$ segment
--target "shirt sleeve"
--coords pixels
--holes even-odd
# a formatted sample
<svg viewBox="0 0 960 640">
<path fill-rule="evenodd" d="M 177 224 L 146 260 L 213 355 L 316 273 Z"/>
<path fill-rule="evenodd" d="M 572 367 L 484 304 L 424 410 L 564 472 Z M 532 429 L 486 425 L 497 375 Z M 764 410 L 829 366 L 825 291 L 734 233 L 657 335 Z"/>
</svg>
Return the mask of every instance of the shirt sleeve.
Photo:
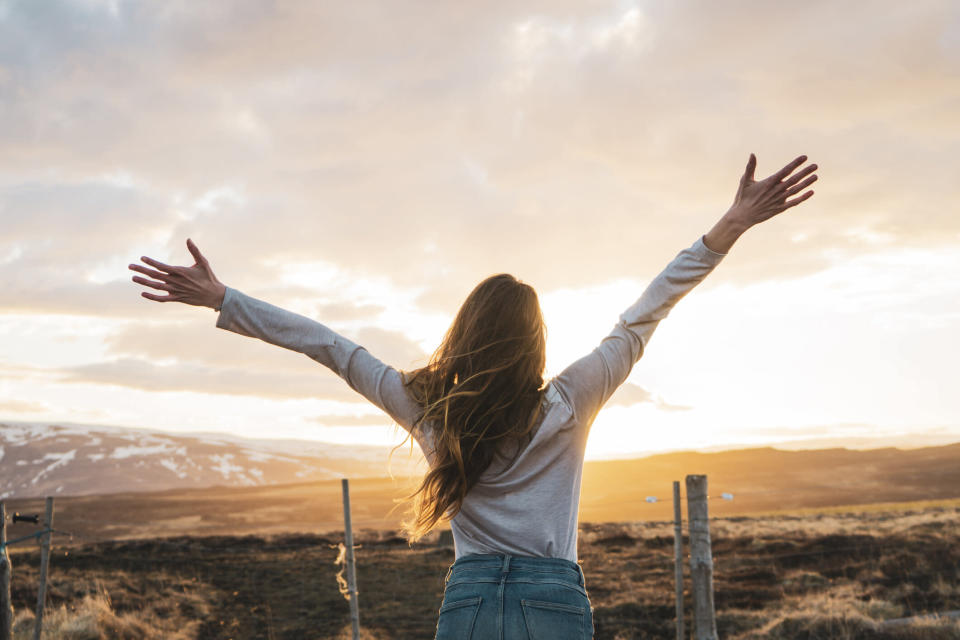
<svg viewBox="0 0 960 640">
<path fill-rule="evenodd" d="M 574 421 L 586 434 L 601 407 L 627 378 L 633 366 L 639 359 L 659 322 L 666 317 L 677 302 L 707 276 L 726 254 L 717 253 L 705 246 L 702 235 L 688 248 L 682 250 L 648 286 L 637 301 L 623 312 L 610 334 L 590 353 L 571 364 L 554 379 L 554 383 L 572 409 Z"/>
<path fill-rule="evenodd" d="M 409 432 L 419 417 L 420 408 L 403 384 L 400 372 L 377 359 L 365 349 L 317 321 L 250 296 L 227 286 L 215 327 L 254 338 L 304 354 L 327 367 L 342 378 L 348 385 L 382 410 Z M 422 449 L 425 444 L 418 429 L 414 435 Z"/>
</svg>

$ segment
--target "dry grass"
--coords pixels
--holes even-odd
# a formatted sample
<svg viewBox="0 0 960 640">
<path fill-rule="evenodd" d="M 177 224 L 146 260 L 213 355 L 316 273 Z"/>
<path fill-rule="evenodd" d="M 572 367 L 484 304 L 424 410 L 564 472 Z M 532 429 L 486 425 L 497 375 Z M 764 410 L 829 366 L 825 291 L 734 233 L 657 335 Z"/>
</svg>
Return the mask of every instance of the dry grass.
<svg viewBox="0 0 960 640">
<path fill-rule="evenodd" d="M 765 622 L 758 627 L 730 637 L 737 640 L 754 640 L 767 639 L 778 640 L 797 639 L 864 640 L 872 639 L 891 640 L 927 640 L 960 638 L 960 622 L 945 618 L 938 620 L 921 620 L 893 627 L 884 626 L 883 621 L 902 617 L 905 612 L 902 604 L 871 597 L 855 584 L 844 583 L 824 591 L 785 598 L 778 606 L 764 611 Z"/>
<path fill-rule="evenodd" d="M 171 627 L 170 621 L 162 616 L 162 612 L 156 610 L 122 613 L 114 611 L 108 592 L 100 586 L 96 592 L 83 595 L 78 601 L 62 604 L 58 607 L 44 612 L 42 640 L 191 640 L 196 637 L 196 629 L 199 623 L 195 620 L 187 621 L 178 628 Z M 19 610 L 14 621 L 14 640 L 32 640 L 36 617 L 31 610 Z"/>
<path fill-rule="evenodd" d="M 203 594 L 174 588 L 161 576 L 154 580 L 144 580 L 124 570 L 118 570 L 110 574 L 103 572 L 89 574 L 81 581 L 57 580 L 54 574 L 49 577 L 47 607 L 44 613 L 42 639 L 47 640 L 191 640 L 197 637 L 198 627 L 211 608 Z M 14 570 L 28 579 L 28 585 L 15 579 L 13 594 L 15 604 L 25 605 L 17 608 L 14 627 L 14 640 L 31 640 L 35 624 L 35 575 L 30 567 L 15 565 Z M 21 600 L 25 591 L 32 596 L 26 603 Z M 111 594 L 117 596 L 121 606 L 115 606 Z"/>
<path fill-rule="evenodd" d="M 924 508 L 911 504 L 857 512 L 853 511 L 758 518 L 738 517 L 711 520 L 716 604 L 720 637 L 733 639 L 780 638 L 960 638 L 960 629 L 955 621 L 927 621 L 896 628 L 884 628 L 878 624 L 889 619 L 960 609 L 960 508 L 940 505 Z M 601 525 L 585 524 L 582 529 L 580 553 L 596 615 L 597 638 L 672 638 L 675 623 L 673 587 L 673 523 L 633 522 Z M 685 600 L 688 623 L 691 609 L 688 582 Z"/>
<path fill-rule="evenodd" d="M 960 621 L 939 620 L 888 627 L 882 621 L 960 608 L 960 507 L 912 507 L 899 509 L 758 518 L 737 517 L 711 520 L 716 604 L 720 637 L 731 640 L 812 639 L 960 640 Z M 349 606 L 337 589 L 335 561 L 342 532 L 327 535 L 192 537 L 120 541 L 72 547 L 67 555 L 56 553 L 51 563 L 46 639 L 148 638 L 218 639 L 349 638 Z M 673 531 L 671 522 L 582 523 L 579 552 L 594 610 L 597 640 L 627 640 L 674 637 Z M 368 640 L 432 638 L 447 568 L 454 561 L 452 547 L 429 540 L 411 548 L 392 531 L 362 530 L 356 532 L 361 627 Z M 38 553 L 22 548 L 14 554 L 14 598 L 20 627 L 28 626 L 35 599 Z M 685 600 L 689 622 L 690 603 L 689 583 Z"/>
</svg>

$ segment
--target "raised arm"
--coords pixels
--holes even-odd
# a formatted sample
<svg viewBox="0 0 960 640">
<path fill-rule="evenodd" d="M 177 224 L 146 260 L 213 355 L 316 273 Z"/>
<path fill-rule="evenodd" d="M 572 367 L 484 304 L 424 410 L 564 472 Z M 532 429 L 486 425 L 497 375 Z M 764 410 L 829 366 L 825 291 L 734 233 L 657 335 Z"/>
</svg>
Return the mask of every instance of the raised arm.
<svg viewBox="0 0 960 640">
<path fill-rule="evenodd" d="M 711 250 L 700 236 L 689 248 L 681 251 L 647 287 L 638 300 L 625 310 L 612 330 L 593 351 L 570 365 L 554 379 L 554 383 L 570 405 L 576 422 L 580 427 L 588 431 L 598 411 L 620 385 L 625 381 L 633 366 L 641 357 L 649 340 L 659 323 L 682 297 L 706 277 L 726 254 Z"/>
<path fill-rule="evenodd" d="M 216 327 L 254 338 L 304 354 L 329 368 L 343 379 L 347 384 L 385 412 L 408 431 L 415 422 L 419 408 L 408 394 L 398 371 L 377 359 L 365 349 L 314 320 L 247 295 L 220 282 L 213 273 L 208 262 L 189 238 L 186 245 L 197 262 L 191 267 L 171 266 L 144 256 L 140 258 L 154 269 L 135 264 L 128 265 L 130 269 L 154 278 L 132 277 L 133 281 L 168 293 L 164 296 L 142 292 L 143 297 L 160 302 L 178 302 L 211 308 L 219 311 Z"/>
<path fill-rule="evenodd" d="M 364 348 L 317 321 L 250 296 L 227 286 L 216 327 L 254 338 L 304 354 L 327 367 L 342 378 L 348 385 L 382 410 L 409 431 L 418 416 L 419 407 L 407 392 L 399 371 L 383 363 Z"/>
<path fill-rule="evenodd" d="M 756 158 L 751 154 L 731 207 L 707 234 L 700 237 L 688 248 L 681 251 L 649 285 L 638 300 L 622 314 L 613 329 L 592 352 L 573 363 L 552 381 L 571 406 L 576 422 L 587 434 L 598 411 L 628 376 L 632 368 L 642 355 L 655 329 L 680 299 L 706 277 L 727 254 L 734 243 L 749 228 L 809 198 L 812 190 L 790 201 L 785 200 L 818 179 L 815 174 L 800 182 L 818 166 L 812 165 L 788 178 L 790 174 L 807 159 L 801 155 L 778 172 L 759 182 L 753 180 Z"/>
</svg>

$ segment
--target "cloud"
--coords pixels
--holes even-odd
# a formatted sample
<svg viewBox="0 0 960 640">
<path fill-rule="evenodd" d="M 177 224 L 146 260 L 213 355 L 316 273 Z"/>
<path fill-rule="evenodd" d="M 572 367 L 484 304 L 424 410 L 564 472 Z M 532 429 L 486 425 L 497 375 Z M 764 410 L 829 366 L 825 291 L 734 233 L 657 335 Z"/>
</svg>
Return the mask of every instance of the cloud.
<svg viewBox="0 0 960 640">
<path fill-rule="evenodd" d="M 0 412 L 17 413 L 15 414 L 26 413 L 41 413 L 50 409 L 47 405 L 35 402 L 23 401 L 11 399 L 0 400 Z"/>
<path fill-rule="evenodd" d="M 362 414 L 360 415 L 330 415 L 316 416 L 309 419 L 323 426 L 379 426 L 393 422 L 386 414 Z"/>
<path fill-rule="evenodd" d="M 3 267 L 9 281 L 30 282 L 39 297 L 56 295 L 55 275 L 95 268 L 113 257 L 135 255 L 151 235 L 172 255 L 184 256 L 183 241 L 189 235 L 215 255 L 226 274 L 268 282 L 275 273 L 263 261 L 324 258 L 362 275 L 386 275 L 399 286 L 425 285 L 424 305 L 451 310 L 470 286 L 492 272 L 510 271 L 546 290 L 654 271 L 711 225 L 728 206 L 748 152 L 757 150 L 761 172 L 771 172 L 802 151 L 823 166 L 817 198 L 759 231 L 724 277 L 741 282 L 814 271 L 826 265 L 823 249 L 870 250 L 849 229 L 886 234 L 895 242 L 957 242 L 951 175 L 955 111 L 957 59 L 947 30 L 956 30 L 956 6 L 928 1 L 866 13 L 855 7 L 813 2 L 800 14 L 760 1 L 737 3 L 736 10 L 697 1 L 644 6 L 627 3 L 497 3 L 431 7 L 429 18 L 400 5 L 213 5 L 179 4 L 16 3 L 0 25 L 0 92 L 5 102 L 2 220 L 22 256 Z M 132 177 L 135 187 L 104 184 L 119 168 Z M 206 195 L 225 188 L 239 195 L 199 207 Z M 788 242 L 799 229 L 810 237 L 805 243 Z"/>
<path fill-rule="evenodd" d="M 355 342 L 365 347 L 369 352 L 385 362 L 393 363 L 396 368 L 403 369 L 412 369 L 427 365 L 428 355 L 420 347 L 399 333 L 374 327 L 362 327 L 356 334 Z"/>
<path fill-rule="evenodd" d="M 324 323 L 331 323 L 348 322 L 362 320 L 366 320 L 387 311 L 386 307 L 381 305 L 366 303 L 356 305 L 343 302 L 321 304 L 317 306 L 316 317 L 323 320 Z"/>
<path fill-rule="evenodd" d="M 318 363 L 293 351 L 215 327 L 217 314 L 211 312 L 202 318 L 195 316 L 186 321 L 171 323 L 132 323 L 120 329 L 105 339 L 106 352 L 111 356 L 119 358 L 131 357 L 157 361 L 175 360 L 223 368 L 252 369 L 308 375 L 317 371 Z M 398 332 L 366 326 L 353 330 L 341 330 L 333 325 L 328 325 L 384 362 L 401 369 L 426 356 L 422 350 L 407 337 Z"/>
<path fill-rule="evenodd" d="M 205 319 L 195 318 L 177 323 L 131 323 L 108 336 L 103 343 L 109 360 L 54 369 L 64 382 L 107 384 L 152 391 L 188 391 L 200 393 L 251 395 L 269 398 L 311 398 L 355 402 L 360 396 L 332 372 L 305 356 L 270 344 L 216 328 L 214 313 Z M 400 333 L 373 327 L 362 327 L 350 333 L 350 338 L 386 363 L 399 369 L 410 368 L 418 362 L 425 364 L 427 357 L 420 348 Z"/>
<path fill-rule="evenodd" d="M 359 395 L 332 373 L 305 376 L 292 373 L 251 369 L 225 369 L 192 363 L 159 364 L 146 360 L 131 358 L 124 358 L 115 360 L 62 368 L 62 382 L 105 384 L 149 391 L 185 391 L 189 392 L 255 396 L 278 399 L 291 398 L 318 398 L 350 402 L 355 401 Z"/>
<path fill-rule="evenodd" d="M 657 409 L 665 411 L 684 411 L 692 409 L 692 407 L 668 403 L 645 388 L 633 383 L 626 382 L 617 389 L 611 397 L 607 404 L 609 406 L 630 406 L 643 403 L 650 403 L 655 405 Z"/>
<path fill-rule="evenodd" d="M 175 217 L 156 195 L 136 186 L 119 184 L 108 177 L 68 183 L 54 180 L 35 180 L 13 185 L 0 185 L 0 222 L 5 230 L 0 242 L 0 275 L 4 282 L 3 310 L 66 313 L 88 313 L 92 310 L 107 314 L 132 314 L 136 296 L 120 295 L 120 288 L 103 275 L 118 272 L 134 256 L 124 255 L 132 245 L 154 243 Z"/>
<path fill-rule="evenodd" d="M 139 296 L 139 292 L 129 285 L 121 282 L 113 282 L 101 284 L 72 280 L 68 276 L 59 278 L 51 269 L 47 280 L 41 272 L 17 272 L 12 269 L 0 269 L 0 278 L 4 278 L 6 283 L 3 292 L 3 302 L 0 306 L 0 313 L 33 314 L 40 315 L 53 314 L 73 316 L 144 318 L 150 316 L 148 302 Z"/>
<path fill-rule="evenodd" d="M 955 172 L 960 126 L 960 6 L 947 0 L 881 4 L 880 11 L 818 0 L 796 7 L 763 1 L 650 3 L 595 1 L 436 3 L 427 8 L 401 3 L 233 3 L 16 2 L 0 8 L 0 279 L 0 313 L 82 315 L 133 321 L 102 344 L 103 360 L 60 370 L 63 379 L 146 389 L 356 400 L 354 392 L 308 359 L 213 332 L 214 313 L 144 301 L 125 266 L 145 254 L 173 264 L 190 264 L 183 241 L 193 237 L 225 283 L 328 323 L 393 366 L 410 368 L 427 357 L 420 346 L 480 280 L 495 272 L 511 272 L 543 292 L 598 286 L 622 278 L 648 280 L 715 223 L 731 203 L 749 152 L 758 153 L 758 177 L 771 173 L 802 152 L 821 166 L 814 199 L 748 232 L 704 287 L 790 281 L 894 247 L 955 249 L 960 238 Z M 640 387 L 625 385 L 612 404 L 648 403 L 668 411 L 684 411 Z M 880 273 L 870 268 L 855 280 L 863 288 Z M 306 267 L 328 265 L 336 275 L 326 279 Z M 917 313 L 934 318 L 926 299 Z"/>
</svg>

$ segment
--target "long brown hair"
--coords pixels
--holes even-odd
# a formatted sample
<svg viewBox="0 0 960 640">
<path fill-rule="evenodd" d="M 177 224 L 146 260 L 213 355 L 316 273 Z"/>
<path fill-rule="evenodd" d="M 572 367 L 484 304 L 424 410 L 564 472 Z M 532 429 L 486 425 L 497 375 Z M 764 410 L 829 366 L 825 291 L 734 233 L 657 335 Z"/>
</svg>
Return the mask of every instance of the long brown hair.
<svg viewBox="0 0 960 640">
<path fill-rule="evenodd" d="M 413 428 L 431 429 L 436 452 L 434 467 L 425 475 L 418 489 L 405 500 L 414 499 L 414 520 L 403 523 L 403 529 L 411 543 L 419 539 L 441 521 L 453 518 L 459 511 L 465 497 L 491 463 L 500 445 L 509 439 L 519 443 L 514 458 L 530 438 L 538 416 L 544 381 L 546 331 L 537 295 L 533 288 L 508 274 L 498 274 L 487 278 L 477 285 L 465 300 L 441 343 L 426 366 L 404 374 L 404 382 L 424 411 Z"/>
</svg>

